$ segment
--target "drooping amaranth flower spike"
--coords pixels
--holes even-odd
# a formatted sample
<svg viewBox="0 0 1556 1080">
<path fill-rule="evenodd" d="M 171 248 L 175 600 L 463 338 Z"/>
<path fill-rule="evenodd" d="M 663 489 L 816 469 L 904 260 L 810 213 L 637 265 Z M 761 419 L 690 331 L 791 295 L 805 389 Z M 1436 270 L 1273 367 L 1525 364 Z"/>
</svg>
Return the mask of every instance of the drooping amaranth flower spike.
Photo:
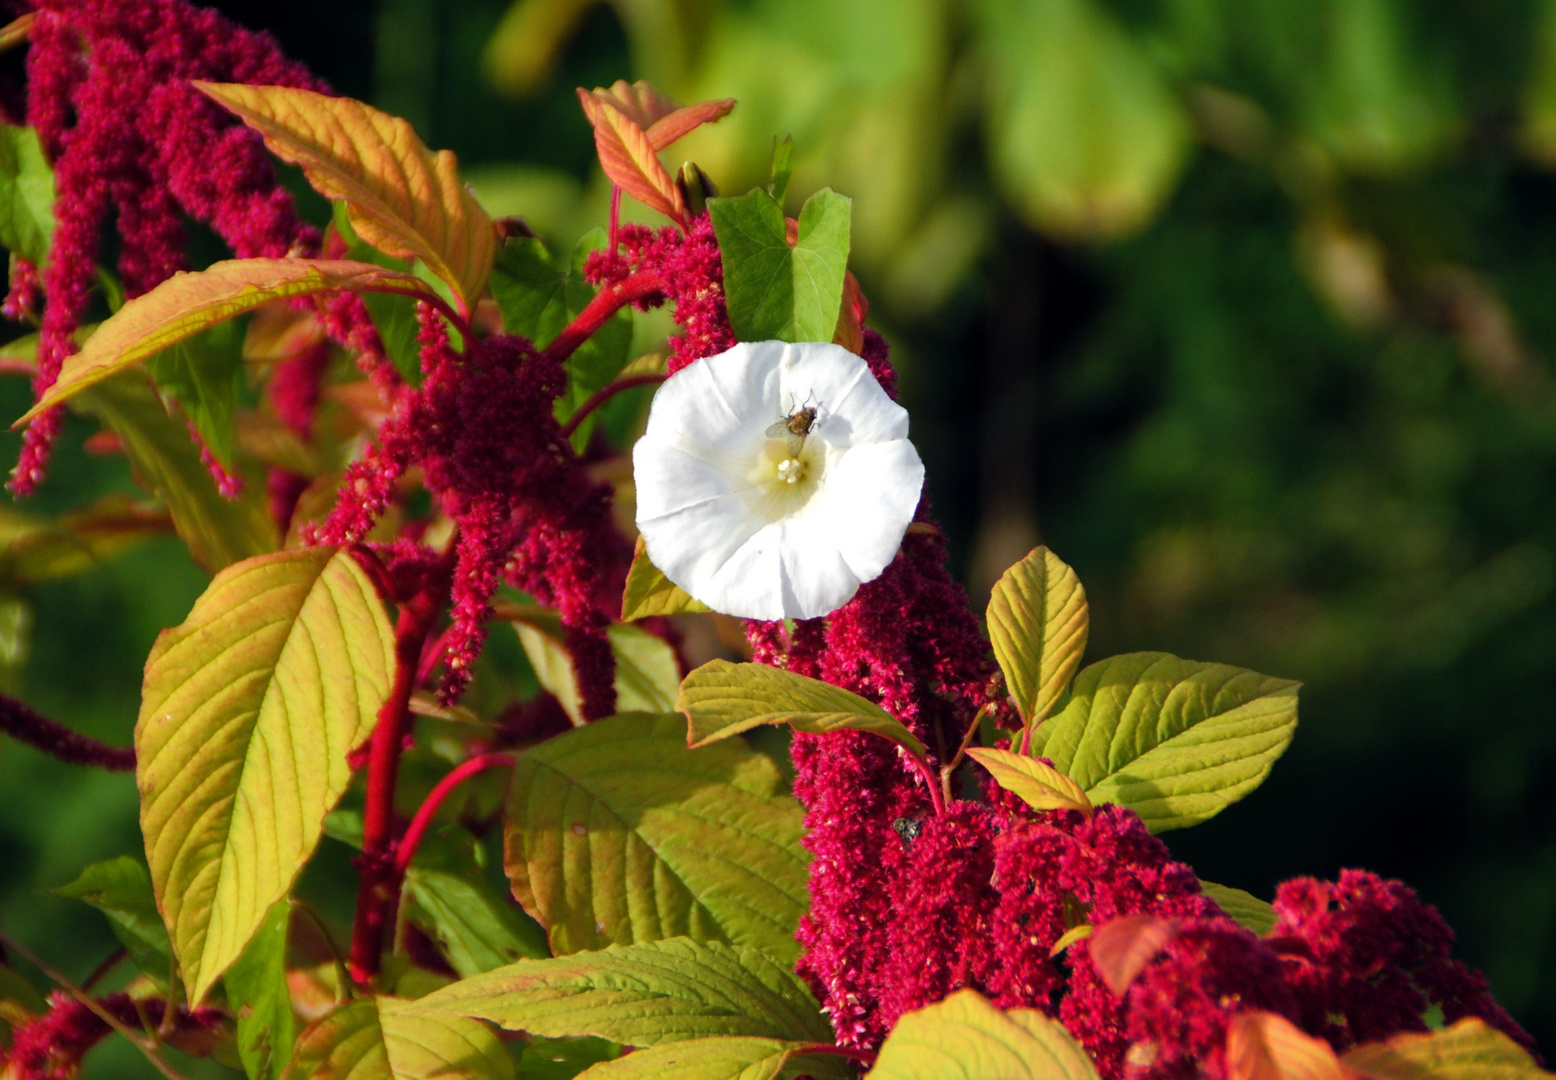
<svg viewBox="0 0 1556 1080">
<path fill-rule="evenodd" d="M 882 572 L 894 556 L 917 507 L 925 469 L 907 436 L 907 413 L 887 396 L 860 357 L 834 344 L 745 343 L 692 364 L 668 380 L 655 395 L 645 434 L 633 450 L 638 524 L 651 560 L 674 582 L 716 611 L 762 620 L 815 618 L 831 613 Z"/>
</svg>

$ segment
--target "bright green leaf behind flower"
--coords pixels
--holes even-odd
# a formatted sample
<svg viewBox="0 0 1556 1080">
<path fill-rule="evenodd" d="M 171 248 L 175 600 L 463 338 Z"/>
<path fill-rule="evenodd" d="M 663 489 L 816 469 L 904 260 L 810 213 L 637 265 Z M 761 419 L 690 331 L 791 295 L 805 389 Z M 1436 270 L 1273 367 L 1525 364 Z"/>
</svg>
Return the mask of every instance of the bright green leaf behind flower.
<svg viewBox="0 0 1556 1080">
<path fill-rule="evenodd" d="M 789 245 L 783 208 L 764 190 L 757 189 L 737 197 L 711 199 L 708 204 L 719 242 L 730 323 L 737 340 L 751 342 L 777 339 L 792 342 L 827 342 L 833 339 L 840 310 L 850 241 L 851 200 L 825 188 L 806 201 L 799 217 L 797 243 Z"/>
</svg>

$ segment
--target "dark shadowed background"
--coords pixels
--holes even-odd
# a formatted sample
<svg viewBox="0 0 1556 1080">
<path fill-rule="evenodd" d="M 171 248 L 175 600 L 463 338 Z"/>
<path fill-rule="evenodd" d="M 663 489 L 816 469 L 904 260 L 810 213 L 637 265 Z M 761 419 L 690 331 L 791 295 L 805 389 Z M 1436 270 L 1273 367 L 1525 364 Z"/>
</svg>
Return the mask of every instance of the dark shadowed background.
<svg viewBox="0 0 1556 1080">
<path fill-rule="evenodd" d="M 410 118 L 429 145 L 452 149 L 492 213 L 521 215 L 561 249 L 604 218 L 607 195 L 572 88 L 647 77 L 680 100 L 735 96 L 736 113 L 674 148 L 733 194 L 765 179 L 774 136 L 793 135 L 799 151 L 790 209 L 823 184 L 855 197 L 853 265 L 894 348 L 935 504 L 977 607 L 1001 569 L 1043 541 L 1077 569 L 1093 604 L 1090 658 L 1143 648 L 1238 664 L 1305 681 L 1297 740 L 1260 792 L 1214 821 L 1166 839 L 1206 877 L 1269 897 L 1279 879 L 1361 865 L 1408 881 L 1442 910 L 1501 999 L 1551 1053 L 1556 1035 L 1556 633 L 1556 0 L 520 0 L 234 0 L 216 5 L 247 25 L 267 28 L 339 90 Z M 0 676 L 36 705 L 116 744 L 129 741 L 143 659 L 158 628 L 179 622 L 205 580 L 173 541 L 139 548 L 84 577 L 0 598 Z M 10 743 L 0 748 L 0 919 L 80 976 L 112 947 L 99 915 L 35 892 L 68 881 L 91 859 L 138 850 L 132 779 L 74 771 Z M 125 466 L 83 455 L 84 426 L 71 428 L 40 510 L 127 485 Z M 24 387 L 0 382 L 7 420 L 25 409 Z"/>
</svg>

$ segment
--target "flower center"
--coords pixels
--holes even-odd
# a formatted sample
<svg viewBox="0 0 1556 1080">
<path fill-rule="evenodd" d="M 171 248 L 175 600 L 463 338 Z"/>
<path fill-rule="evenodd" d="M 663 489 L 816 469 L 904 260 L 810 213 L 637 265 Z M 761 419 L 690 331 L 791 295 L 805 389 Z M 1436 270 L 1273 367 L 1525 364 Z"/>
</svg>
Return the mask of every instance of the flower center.
<svg viewBox="0 0 1556 1080">
<path fill-rule="evenodd" d="M 795 513 L 805 505 L 819 488 L 826 466 L 825 441 L 814 436 L 806 438 L 797 449 L 791 439 L 770 439 L 765 442 L 749 475 L 754 510 L 768 521 L 775 521 Z"/>
</svg>

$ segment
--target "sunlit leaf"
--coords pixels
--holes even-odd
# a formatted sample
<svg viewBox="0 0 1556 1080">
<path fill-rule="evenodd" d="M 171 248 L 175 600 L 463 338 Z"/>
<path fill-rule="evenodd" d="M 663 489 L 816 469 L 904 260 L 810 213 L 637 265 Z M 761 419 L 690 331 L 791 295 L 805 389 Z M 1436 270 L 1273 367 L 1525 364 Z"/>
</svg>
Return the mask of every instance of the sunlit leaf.
<svg viewBox="0 0 1556 1080">
<path fill-rule="evenodd" d="M 1007 571 L 993 587 L 987 615 L 989 636 L 1012 697 L 1027 725 L 1040 725 L 1063 695 L 1081 662 L 1089 630 L 1089 611 L 1084 591 L 1073 570 L 1045 547 L 1039 547 Z"/>
<path fill-rule="evenodd" d="M 1268 1012 L 1253 1011 L 1237 1014 L 1228 1024 L 1226 1044 L 1226 1072 L 1229 1080 L 1350 1080 L 1327 1042 L 1306 1034 L 1282 1017 Z"/>
<path fill-rule="evenodd" d="M 106 914 L 115 936 L 125 948 L 132 963 L 160 985 L 165 985 L 172 969 L 168 935 L 157 909 L 150 876 L 144 866 L 130 857 L 123 856 L 89 865 L 73 883 L 53 890 L 54 895 L 85 902 Z"/>
<path fill-rule="evenodd" d="M 433 843 L 430 837 L 421 846 L 407 871 L 402 897 L 404 916 L 436 941 L 449 964 L 462 978 L 476 975 L 522 959 L 549 956 L 544 932 L 514 906 L 508 897 L 491 886 L 473 857 L 473 845 Z"/>
<path fill-rule="evenodd" d="M 902 1016 L 883 1044 L 873 1068 L 866 1074 L 867 1080 L 1095 1080 L 1097 1074 L 1085 1052 L 1061 1025 L 1035 1010 L 1017 1009 L 1002 1013 L 974 990 L 959 990 L 942 1001 Z"/>
<path fill-rule="evenodd" d="M 1554 1075 L 1538 1067 L 1531 1055 L 1507 1036 L 1476 1018 L 1465 1018 L 1443 1030 L 1422 1034 L 1410 1033 L 1397 1035 L 1385 1041 L 1357 1046 L 1344 1055 L 1341 1062 L 1346 1068 L 1371 1080 L 1536 1080 Z"/>
<path fill-rule="evenodd" d="M 256 130 L 276 156 L 301 167 L 312 185 L 327 197 L 346 200 L 353 226 L 362 239 L 390 255 L 419 259 L 473 309 L 484 288 L 496 253 L 497 237 L 492 221 L 459 176 L 454 155 L 448 150 L 429 152 L 408 122 L 356 101 L 293 88 L 196 82 L 196 86 Z"/>
<path fill-rule="evenodd" d="M 94 417 L 118 436 L 138 486 L 165 502 L 175 530 L 188 547 L 193 560 L 211 573 L 244 559 L 275 550 L 279 542 L 274 522 L 269 513 L 263 484 L 248 484 L 238 498 L 230 501 L 220 494 L 182 419 L 169 416 L 144 373 L 127 371 L 98 383 L 72 400 L 71 408 Z"/>
<path fill-rule="evenodd" d="M 779 1076 L 804 1075 L 816 1080 L 850 1080 L 855 1074 L 843 1058 L 835 1055 L 801 1054 L 806 1044 L 778 1040 L 736 1036 L 696 1039 L 657 1045 L 591 1068 L 581 1075 L 589 1080 L 752 1080 L 777 1080 Z"/>
<path fill-rule="evenodd" d="M 684 217 L 685 209 L 681 193 L 656 155 L 656 148 L 642 127 L 614 104 L 605 103 L 593 94 L 580 88 L 578 94 L 585 114 L 594 130 L 597 153 L 604 172 L 613 184 L 651 208 L 677 221 Z"/>
<path fill-rule="evenodd" d="M 0 123 L 0 245 L 42 267 L 49 253 L 53 230 L 54 176 L 35 130 Z"/>
<path fill-rule="evenodd" d="M 1216 902 L 1223 912 L 1246 928 L 1261 936 L 1271 933 L 1277 921 L 1273 907 L 1268 903 L 1243 890 L 1206 881 L 1201 878 L 1200 885 L 1203 893 Z"/>
<path fill-rule="evenodd" d="M 1091 816 L 1092 806 L 1084 792 L 1076 782 L 1045 763 L 1013 752 L 994 749 L 970 748 L 967 755 L 985 768 L 1000 786 L 1018 796 L 1030 806 L 1040 810 L 1077 810 Z"/>
<path fill-rule="evenodd" d="M 311 1024 L 298 1039 L 292 1063 L 285 1074 L 288 1080 L 444 1080 L 455 1076 L 469 1080 L 513 1080 L 515 1072 L 512 1060 L 493 1033 L 483 1023 L 452 1016 L 419 1015 L 411 1011 L 412 1002 L 380 995 L 348 1002 Z"/>
<path fill-rule="evenodd" d="M 229 1007 L 234 1017 L 239 1055 L 249 1080 L 269 1080 L 280 1077 L 290 1059 L 296 1032 L 292 1003 L 286 976 L 286 958 L 291 907 L 290 901 L 284 898 L 273 905 L 247 948 L 222 977 Z"/>
<path fill-rule="evenodd" d="M 123 369 L 147 359 L 213 325 L 277 299 L 329 291 L 389 288 L 425 295 L 434 295 L 427 284 L 414 276 L 370 265 L 342 260 L 248 259 L 219 262 L 200 272 L 180 272 L 148 292 L 129 301 L 97 329 L 80 350 L 65 360 L 58 379 L 41 400 L 12 426 L 24 424 L 40 413 Z"/>
<path fill-rule="evenodd" d="M 349 552 L 317 547 L 249 559 L 218 574 L 183 624 L 160 635 L 148 660 L 135 739 L 142 826 L 157 899 L 195 1003 L 245 948 L 274 902 L 283 897 L 318 840 L 324 819 L 351 779 L 346 756 L 368 733 L 389 690 L 394 668 L 393 629 L 372 581 Z"/>
<path fill-rule="evenodd" d="M 653 616 L 664 616 L 708 611 L 707 606 L 696 600 L 668 579 L 649 559 L 644 542 L 640 535 L 636 541 L 633 558 L 627 577 L 623 594 L 621 619 L 628 622 Z"/>
<path fill-rule="evenodd" d="M 1084 668 L 1074 680 L 1069 705 L 1034 731 L 1030 753 L 1046 758 L 1083 787 L 1093 804 L 1112 802 L 1135 810 L 1154 832 L 1192 825 L 1209 818 L 1258 787 L 1288 745 L 1296 727 L 1298 683 L 1224 665 L 1182 660 L 1163 653 L 1131 653 L 1110 658 Z"/>
<path fill-rule="evenodd" d="M 1136 914 L 1115 918 L 1095 928 L 1089 939 L 1089 954 L 1106 984 L 1116 997 L 1121 999 L 1148 963 L 1154 958 L 1177 936 L 1179 927 L 1176 920 L 1164 919 L 1147 914 Z"/>
<path fill-rule="evenodd" d="M 1002 187 L 1029 223 L 1064 239 L 1109 236 L 1132 231 L 1146 224 L 1169 194 L 1189 148 L 1191 132 L 1185 111 L 1148 50 L 1133 38 L 1097 0 L 1046 0 L 1042 3 L 1018 4 L 981 0 L 971 6 L 986 67 L 990 104 L 986 115 L 992 165 Z"/>
<path fill-rule="evenodd" d="M 693 671 L 682 682 L 676 708 L 689 718 L 688 745 L 699 748 L 763 724 L 788 724 L 798 731 L 817 734 L 841 730 L 860 730 L 881 736 L 923 758 L 924 746 L 904 725 L 874 703 L 840 687 L 768 665 L 714 660 Z"/>
<path fill-rule="evenodd" d="M 831 1027 L 799 977 L 761 950 L 679 937 L 540 960 L 527 960 L 453 984 L 419 1001 L 413 1008 L 417 1013 L 462 1015 L 490 1020 L 509 1030 L 522 1030 L 552 1037 L 591 1035 L 638 1047 L 723 1034 L 797 1040 L 801 1042 L 831 1042 Z"/>
<path fill-rule="evenodd" d="M 636 714 L 600 720 L 543 743 L 520 757 L 512 778 L 506 837 L 506 867 L 519 901 L 547 930 L 556 954 L 682 936 L 760 948 L 788 963 L 798 955 L 793 933 L 808 904 L 808 856 L 800 844 L 804 816 L 771 760 L 735 741 L 688 752 L 682 716 Z"/>
<path fill-rule="evenodd" d="M 611 624 L 605 631 L 616 661 L 615 686 L 618 712 L 667 712 L 674 708 L 681 674 L 673 647 L 664 639 L 629 624 Z M 555 696 L 575 724 L 585 723 L 573 663 L 566 646 L 565 633 L 557 613 L 536 607 L 498 612 L 509 616 L 542 687 Z"/>
<path fill-rule="evenodd" d="M 551 1039 L 532 1035 L 525 1045 L 519 1060 L 518 1069 L 524 1080 L 571 1080 L 593 1065 L 614 1060 L 622 1054 L 622 1047 L 606 1040 L 589 1037 L 574 1039 Z"/>
<path fill-rule="evenodd" d="M 801 209 L 796 243 L 789 245 L 784 211 L 766 190 L 756 189 L 741 196 L 708 200 L 721 254 L 730 324 L 738 341 L 784 340 L 794 342 L 833 340 L 841 307 L 850 240 L 851 200 L 826 188 L 812 196 Z"/>
</svg>

